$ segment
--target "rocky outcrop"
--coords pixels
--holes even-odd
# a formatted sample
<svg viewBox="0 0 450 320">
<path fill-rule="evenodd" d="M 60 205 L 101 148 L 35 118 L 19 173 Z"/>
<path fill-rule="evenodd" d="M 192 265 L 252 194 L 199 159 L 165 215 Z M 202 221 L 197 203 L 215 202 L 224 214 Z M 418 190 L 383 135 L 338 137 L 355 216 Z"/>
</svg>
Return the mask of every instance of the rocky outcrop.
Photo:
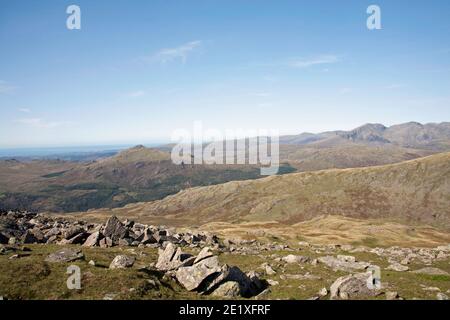
<svg viewBox="0 0 450 320">
<path fill-rule="evenodd" d="M 36 243 L 59 244 L 65 245 L 70 244 L 81 244 L 86 247 L 93 247 L 97 246 L 105 248 L 116 246 L 153 246 L 163 248 L 169 243 L 184 246 L 190 246 L 194 247 L 208 245 L 219 246 L 218 237 L 210 234 L 176 233 L 168 228 L 139 224 L 129 220 L 122 222 L 115 216 L 110 217 L 105 224 L 89 224 L 83 221 L 72 220 L 40 214 L 26 212 L 10 211 L 8 212 L 0 212 L 0 243 L 8 244 L 12 238 L 15 243 Z"/>
<path fill-rule="evenodd" d="M 263 282 L 259 279 L 256 273 L 245 274 L 238 267 L 225 265 L 221 265 L 217 256 L 213 254 L 212 250 L 208 247 L 203 248 L 196 257 L 182 252 L 181 248 L 169 243 L 164 250 L 160 250 L 156 268 L 167 273 L 170 276 L 174 276 L 179 283 L 185 288 L 190 291 L 196 291 L 203 294 L 212 294 L 216 296 L 231 297 L 239 296 L 248 297 L 256 295 L 266 287 Z"/>
</svg>

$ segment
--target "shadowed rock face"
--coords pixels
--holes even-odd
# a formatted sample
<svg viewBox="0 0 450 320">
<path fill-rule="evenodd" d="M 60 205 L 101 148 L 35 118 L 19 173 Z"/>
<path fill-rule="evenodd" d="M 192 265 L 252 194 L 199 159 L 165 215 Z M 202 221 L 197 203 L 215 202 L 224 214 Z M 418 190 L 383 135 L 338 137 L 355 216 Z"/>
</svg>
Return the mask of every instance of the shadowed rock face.
<svg viewBox="0 0 450 320">
<path fill-rule="evenodd" d="M 256 295 L 266 287 L 264 285 L 255 274 L 247 275 L 241 271 L 238 267 L 225 265 L 220 265 L 218 257 L 213 254 L 208 247 L 204 247 L 200 252 L 192 265 L 188 266 L 181 266 L 177 268 L 175 274 L 177 281 L 190 291 L 197 291 L 206 294 L 210 294 L 227 297 L 239 295 L 246 297 L 250 297 Z M 160 258 L 168 256 L 175 250 L 171 247 L 160 253 Z"/>
<path fill-rule="evenodd" d="M 126 227 L 122 224 L 116 216 L 112 216 L 107 222 L 103 232 L 104 236 L 110 238 L 114 241 L 118 241 L 118 240 L 126 237 L 128 231 Z"/>
</svg>

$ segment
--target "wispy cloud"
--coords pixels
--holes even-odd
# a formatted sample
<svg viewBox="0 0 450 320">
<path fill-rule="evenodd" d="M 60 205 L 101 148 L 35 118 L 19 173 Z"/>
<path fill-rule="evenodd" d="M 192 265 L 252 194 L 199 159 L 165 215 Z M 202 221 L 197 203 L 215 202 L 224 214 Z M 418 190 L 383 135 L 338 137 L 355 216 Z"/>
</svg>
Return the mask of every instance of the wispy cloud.
<svg viewBox="0 0 450 320">
<path fill-rule="evenodd" d="M 317 65 L 333 64 L 339 62 L 339 58 L 335 55 L 319 55 L 314 57 L 306 58 L 294 59 L 289 62 L 289 66 L 296 68 L 306 68 L 311 67 Z"/>
<path fill-rule="evenodd" d="M 0 94 L 7 94 L 11 93 L 15 91 L 17 87 L 13 86 L 6 82 L 7 81 L 0 80 Z"/>
<path fill-rule="evenodd" d="M 24 118 L 14 121 L 17 123 L 30 126 L 32 127 L 46 129 L 52 128 L 59 127 L 71 124 L 71 122 L 63 121 L 47 121 L 41 118 Z"/>
<path fill-rule="evenodd" d="M 403 88 L 406 86 L 403 84 L 392 84 L 387 86 L 384 88 L 391 90 Z"/>
<path fill-rule="evenodd" d="M 31 109 L 27 108 L 19 108 L 18 111 L 20 112 L 27 113 L 31 113 Z"/>
<path fill-rule="evenodd" d="M 144 96 L 146 93 L 146 92 L 142 90 L 140 90 L 136 91 L 130 92 L 126 95 L 131 98 L 136 98 Z"/>
<path fill-rule="evenodd" d="M 170 62 L 179 60 L 183 63 L 186 63 L 188 56 L 195 50 L 202 46 L 202 41 L 196 40 L 197 41 L 192 41 L 179 46 L 174 48 L 166 48 L 159 51 L 151 57 L 146 59 L 151 62 L 158 62 L 164 64 Z"/>
</svg>

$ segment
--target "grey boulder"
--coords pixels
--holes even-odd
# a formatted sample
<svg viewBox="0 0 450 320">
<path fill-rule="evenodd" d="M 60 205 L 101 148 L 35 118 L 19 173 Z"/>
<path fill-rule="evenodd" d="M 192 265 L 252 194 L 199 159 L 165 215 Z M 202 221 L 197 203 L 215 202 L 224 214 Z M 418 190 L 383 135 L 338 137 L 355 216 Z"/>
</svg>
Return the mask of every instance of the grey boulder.
<svg viewBox="0 0 450 320">
<path fill-rule="evenodd" d="M 65 248 L 49 255 L 45 260 L 47 262 L 70 262 L 84 258 L 84 255 L 81 250 L 77 249 L 67 248 Z"/>
</svg>

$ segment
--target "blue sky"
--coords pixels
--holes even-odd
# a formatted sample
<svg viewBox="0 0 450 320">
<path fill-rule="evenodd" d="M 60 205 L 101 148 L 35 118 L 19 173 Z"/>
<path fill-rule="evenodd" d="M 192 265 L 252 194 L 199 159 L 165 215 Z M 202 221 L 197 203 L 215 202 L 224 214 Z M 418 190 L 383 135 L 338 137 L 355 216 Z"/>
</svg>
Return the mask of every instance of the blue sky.
<svg viewBox="0 0 450 320">
<path fill-rule="evenodd" d="M 180 128 L 192 129 L 194 121 L 201 120 L 205 128 L 226 129 L 278 129 L 282 133 L 316 132 L 339 129 L 350 129 L 368 122 L 377 122 L 389 125 L 408 121 L 431 122 L 450 121 L 450 1 L 377 1 L 311 1 L 218 0 L 86 1 L 19 1 L 0 0 L 0 147 L 60 146 L 125 143 L 144 143 L 169 140 L 173 130 Z M 381 7 L 382 31 L 366 29 L 367 7 L 375 3 Z M 81 30 L 67 30 L 66 25 L 66 8 L 73 3 L 81 7 Z"/>
</svg>

